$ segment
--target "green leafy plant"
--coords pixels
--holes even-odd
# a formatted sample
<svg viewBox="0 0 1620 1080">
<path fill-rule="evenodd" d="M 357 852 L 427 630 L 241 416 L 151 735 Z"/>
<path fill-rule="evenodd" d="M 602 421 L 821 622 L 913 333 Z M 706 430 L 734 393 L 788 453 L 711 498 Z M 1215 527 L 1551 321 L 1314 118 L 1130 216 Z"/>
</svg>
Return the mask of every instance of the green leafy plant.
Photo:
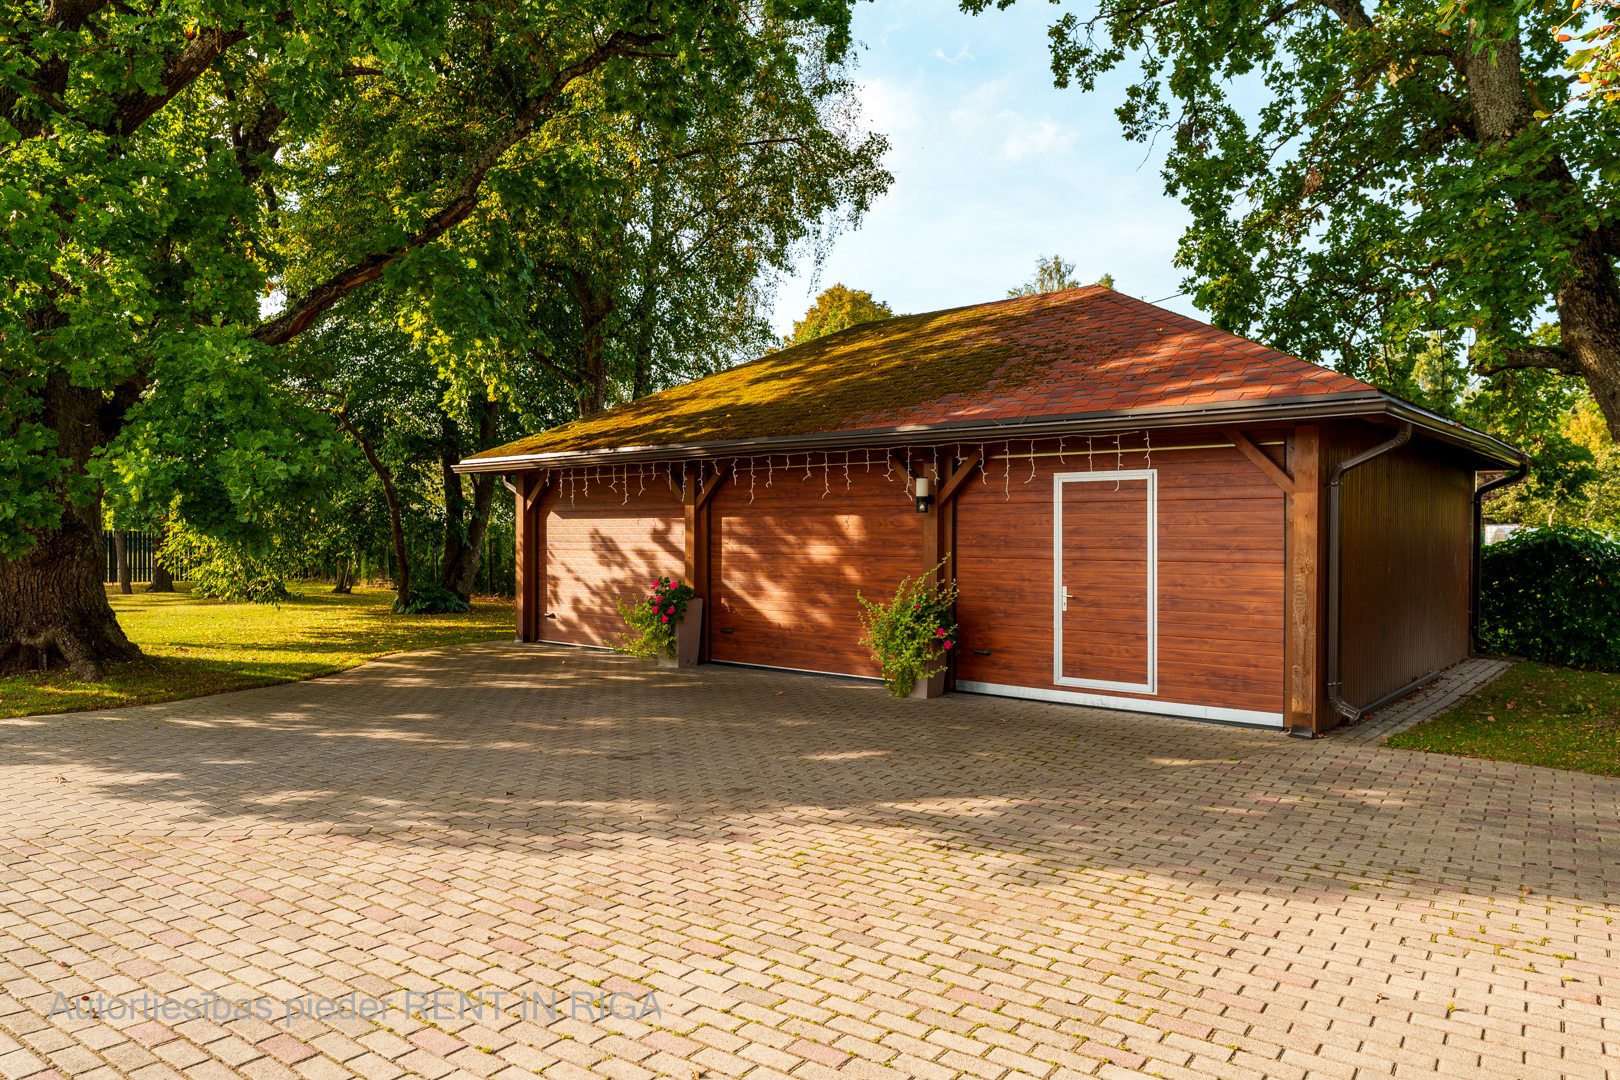
<svg viewBox="0 0 1620 1080">
<path fill-rule="evenodd" d="M 1481 590 L 1481 637 L 1493 650 L 1562 665 L 1612 671 L 1620 670 L 1620 545 L 1596 530 L 1561 525 L 1521 530 L 1506 541 L 1486 546 L 1482 553 Z"/>
<path fill-rule="evenodd" d="M 179 563 L 188 555 L 195 560 L 188 575 L 194 594 L 223 600 L 273 604 L 291 597 L 283 582 L 297 569 L 276 551 L 260 556 L 242 547 L 202 534 L 181 521 L 171 529 L 159 550 L 158 557 L 173 564 Z"/>
<path fill-rule="evenodd" d="M 619 644 L 606 643 L 617 651 L 644 658 L 656 657 L 661 654 L 673 659 L 676 655 L 676 629 L 686 614 L 688 603 L 696 594 L 694 589 L 677 579 L 663 577 L 656 579 L 647 598 L 633 605 L 621 601 L 616 605 L 627 625 L 639 635 L 632 640 L 622 635 Z"/>
<path fill-rule="evenodd" d="M 447 614 L 462 613 L 469 610 L 469 604 L 458 596 L 451 590 L 439 585 L 432 584 L 411 589 L 408 602 L 402 604 L 397 596 L 392 605 L 393 612 L 397 614 Z"/>
<path fill-rule="evenodd" d="M 924 576 L 903 579 L 891 605 L 869 601 L 857 591 L 857 600 L 863 609 L 860 617 L 867 634 L 861 639 L 881 666 L 883 679 L 892 697 L 907 697 L 920 679 L 929 679 L 945 670 L 947 654 L 957 645 L 957 625 L 952 612 L 958 593 L 955 583 L 935 584 L 931 578 L 944 564 L 944 560 Z"/>
</svg>

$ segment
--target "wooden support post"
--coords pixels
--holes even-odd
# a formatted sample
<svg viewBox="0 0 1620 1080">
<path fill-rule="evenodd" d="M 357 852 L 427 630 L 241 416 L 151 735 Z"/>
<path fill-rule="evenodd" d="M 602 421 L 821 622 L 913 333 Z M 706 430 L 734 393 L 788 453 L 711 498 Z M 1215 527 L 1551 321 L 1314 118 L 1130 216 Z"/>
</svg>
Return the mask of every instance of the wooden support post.
<svg viewBox="0 0 1620 1080">
<path fill-rule="evenodd" d="M 699 648 L 699 662 L 707 662 L 709 658 L 709 639 L 708 626 L 712 618 L 713 601 L 712 597 L 711 502 L 713 496 L 730 471 L 730 466 L 718 467 L 704 480 L 705 465 L 700 464 L 683 466 L 683 499 L 685 514 L 685 581 L 703 601 L 703 625 Z"/>
<path fill-rule="evenodd" d="M 1319 424 L 1302 424 L 1295 428 L 1289 449 L 1293 492 L 1285 496 L 1288 562 L 1286 582 L 1285 671 L 1285 723 L 1289 728 L 1322 731 L 1327 727 L 1322 649 L 1323 592 L 1321 578 L 1322 548 L 1321 436 Z"/>
<path fill-rule="evenodd" d="M 516 634 L 519 641 L 530 642 L 542 640 L 547 597 L 546 580 L 546 550 L 545 519 L 540 503 L 548 484 L 543 484 L 538 473 L 519 474 L 515 504 L 516 546 L 515 568 L 516 578 Z"/>
<path fill-rule="evenodd" d="M 680 467 L 681 490 L 684 516 L 684 544 L 683 581 L 688 584 L 694 584 L 698 573 L 699 550 L 697 544 L 697 522 L 698 500 L 701 463 L 683 462 Z"/>
<path fill-rule="evenodd" d="M 979 464 L 982 457 L 982 451 L 976 451 L 949 474 L 940 484 L 923 522 L 923 561 L 925 571 L 933 569 L 942 559 L 950 557 L 950 563 L 932 575 L 936 584 L 954 578 L 954 502 L 957 492 Z"/>
</svg>

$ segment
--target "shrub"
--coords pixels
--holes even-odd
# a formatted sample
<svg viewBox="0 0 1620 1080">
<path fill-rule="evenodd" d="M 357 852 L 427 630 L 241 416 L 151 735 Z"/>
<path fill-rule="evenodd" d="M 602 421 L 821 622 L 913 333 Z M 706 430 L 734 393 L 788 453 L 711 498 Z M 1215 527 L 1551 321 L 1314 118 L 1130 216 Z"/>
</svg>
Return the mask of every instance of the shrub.
<svg viewBox="0 0 1620 1080">
<path fill-rule="evenodd" d="M 395 613 L 406 614 L 437 614 L 460 613 L 469 611 L 469 605 L 451 590 L 440 585 L 432 584 L 419 588 L 411 588 L 408 601 L 402 605 L 398 597 L 393 601 L 392 609 Z"/>
<path fill-rule="evenodd" d="M 663 577 L 656 579 L 647 598 L 633 605 L 619 601 L 617 607 L 626 624 L 639 635 L 634 639 L 628 639 L 622 635 L 618 644 L 606 643 L 617 651 L 644 658 L 651 658 L 662 654 L 670 658 L 676 658 L 676 628 L 684 617 L 689 602 L 696 594 L 694 589 L 678 580 Z"/>
<path fill-rule="evenodd" d="M 892 605 L 870 602 L 857 591 L 857 601 L 862 606 L 861 621 L 867 632 L 861 643 L 867 645 L 881 666 L 882 677 L 892 697 L 905 697 L 910 694 L 919 679 L 926 679 L 945 671 L 947 653 L 957 644 L 957 625 L 951 612 L 958 595 L 955 582 L 935 586 L 930 578 L 944 565 L 943 561 L 926 575 L 901 581 Z"/>
<path fill-rule="evenodd" d="M 173 565 L 187 558 L 194 560 L 187 576 L 194 594 L 230 601 L 244 601 L 256 603 L 274 603 L 292 597 L 284 585 L 288 567 L 286 560 L 274 555 L 256 556 L 228 543 L 199 533 L 183 523 L 176 523 L 169 531 L 157 556 Z"/>
<path fill-rule="evenodd" d="M 1482 641 L 1494 650 L 1567 666 L 1620 671 L 1620 544 L 1593 530 L 1563 526 L 1523 529 L 1504 541 L 1484 547 L 1482 554 L 1480 616 Z"/>
</svg>

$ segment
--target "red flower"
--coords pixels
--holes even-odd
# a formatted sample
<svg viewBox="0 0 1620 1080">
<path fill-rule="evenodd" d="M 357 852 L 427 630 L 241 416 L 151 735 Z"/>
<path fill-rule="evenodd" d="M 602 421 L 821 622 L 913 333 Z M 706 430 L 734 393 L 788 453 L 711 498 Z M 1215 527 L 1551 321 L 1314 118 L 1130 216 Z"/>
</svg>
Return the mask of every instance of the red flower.
<svg viewBox="0 0 1620 1080">
<path fill-rule="evenodd" d="M 944 648 L 948 649 L 952 648 L 954 643 L 948 639 L 944 644 Z"/>
<path fill-rule="evenodd" d="M 662 620 L 665 624 L 669 622 L 669 617 L 667 615 L 662 616 Z"/>
</svg>

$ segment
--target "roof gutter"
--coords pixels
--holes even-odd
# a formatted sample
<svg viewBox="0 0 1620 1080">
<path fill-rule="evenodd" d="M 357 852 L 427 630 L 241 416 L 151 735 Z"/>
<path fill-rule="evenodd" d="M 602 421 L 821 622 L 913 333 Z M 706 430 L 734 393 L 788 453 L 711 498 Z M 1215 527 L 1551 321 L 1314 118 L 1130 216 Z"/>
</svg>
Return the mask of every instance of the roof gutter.
<svg viewBox="0 0 1620 1080">
<path fill-rule="evenodd" d="M 1522 481 L 1526 478 L 1531 462 L 1529 456 L 1521 452 L 1518 470 L 1476 488 L 1472 500 L 1473 537 L 1471 559 L 1470 618 L 1470 645 L 1475 651 L 1484 652 L 1486 647 L 1481 638 L 1480 629 L 1482 601 L 1482 558 L 1483 536 L 1482 508 L 1483 498 L 1488 493 Z"/>
<path fill-rule="evenodd" d="M 971 443 L 1037 439 L 1072 435 L 1115 434 L 1125 430 L 1152 430 L 1198 426 L 1250 425 L 1341 418 L 1369 418 L 1381 416 L 1419 428 L 1428 436 L 1507 464 L 1517 464 L 1521 452 L 1497 439 L 1379 391 L 1372 391 L 1246 403 L 1084 413 L 1060 417 L 1033 417 L 1011 420 L 963 421 L 757 438 L 469 458 L 454 466 L 456 473 L 507 473 L 535 469 L 758 456 L 804 452 L 883 448 L 926 441 Z"/>
</svg>

